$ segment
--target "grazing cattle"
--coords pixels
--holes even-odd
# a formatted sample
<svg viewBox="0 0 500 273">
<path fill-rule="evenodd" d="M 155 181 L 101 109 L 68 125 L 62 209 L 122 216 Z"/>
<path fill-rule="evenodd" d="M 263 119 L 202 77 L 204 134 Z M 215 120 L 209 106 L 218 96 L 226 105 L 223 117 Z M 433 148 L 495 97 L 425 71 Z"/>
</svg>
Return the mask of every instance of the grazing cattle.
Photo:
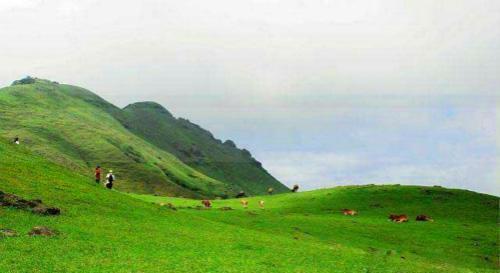
<svg viewBox="0 0 500 273">
<path fill-rule="evenodd" d="M 273 194 L 274 190 L 271 186 L 268 190 L 268 194 L 271 195 Z"/>
<path fill-rule="evenodd" d="M 299 190 L 299 185 L 295 184 L 297 185 L 294 185 L 291 191 L 295 193 L 296 192 Z"/>
<path fill-rule="evenodd" d="M 394 222 L 399 223 L 408 222 L 408 216 L 403 214 L 404 215 L 399 215 L 391 214 L 389 217 L 390 220 Z"/>
<path fill-rule="evenodd" d="M 425 215 L 419 215 L 416 217 L 416 221 L 432 221 L 434 220 L 430 217 Z"/>
<path fill-rule="evenodd" d="M 349 209 L 343 209 L 342 212 L 344 215 L 349 216 L 353 216 L 358 214 L 357 211 Z"/>
<path fill-rule="evenodd" d="M 248 200 L 243 200 L 245 199 L 241 200 L 240 202 L 244 208 L 248 208 Z"/>
<path fill-rule="evenodd" d="M 236 196 L 236 198 L 240 198 L 245 197 L 245 192 L 244 191 L 240 191 Z"/>
<path fill-rule="evenodd" d="M 160 206 L 164 207 L 168 207 L 168 208 L 173 210 L 177 210 L 173 204 L 171 203 L 162 203 L 164 202 L 160 203 Z"/>
<path fill-rule="evenodd" d="M 259 204 L 260 208 L 264 208 L 264 203 L 265 203 L 262 199 L 260 202 L 259 200 Z"/>
<path fill-rule="evenodd" d="M 202 200 L 201 202 L 206 208 L 210 208 L 212 205 L 211 201 L 209 200 Z"/>
</svg>

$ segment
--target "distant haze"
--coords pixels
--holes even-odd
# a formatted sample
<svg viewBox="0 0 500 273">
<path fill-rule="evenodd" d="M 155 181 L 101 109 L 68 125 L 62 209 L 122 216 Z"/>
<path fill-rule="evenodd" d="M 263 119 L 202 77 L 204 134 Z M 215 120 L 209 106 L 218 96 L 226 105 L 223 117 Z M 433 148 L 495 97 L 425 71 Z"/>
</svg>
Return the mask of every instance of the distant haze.
<svg viewBox="0 0 500 273">
<path fill-rule="evenodd" d="M 0 0 L 0 86 L 9 85 L 13 80 L 29 75 L 86 87 L 119 106 L 138 101 L 158 101 L 177 116 L 185 117 L 212 131 L 218 138 L 234 140 L 240 147 L 249 149 L 271 173 L 288 185 L 299 183 L 305 190 L 347 184 L 385 183 L 436 185 L 463 188 L 500 195 L 499 145 L 500 67 L 500 1 L 463 0 L 435 1 L 366 0 L 310 1 L 282 0 L 213 1 L 199 0 L 166 1 L 156 0 L 112 0 Z"/>
</svg>

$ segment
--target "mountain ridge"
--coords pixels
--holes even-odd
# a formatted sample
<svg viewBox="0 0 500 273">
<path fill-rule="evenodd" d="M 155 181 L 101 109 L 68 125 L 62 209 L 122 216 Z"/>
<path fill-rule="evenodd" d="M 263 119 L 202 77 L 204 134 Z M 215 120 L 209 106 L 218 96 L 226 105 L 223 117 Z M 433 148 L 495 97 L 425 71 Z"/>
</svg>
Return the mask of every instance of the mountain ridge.
<svg viewBox="0 0 500 273">
<path fill-rule="evenodd" d="M 26 78 L 15 82 L 11 86 L 0 89 L 0 134 L 10 138 L 17 136 L 21 137 L 23 145 L 59 164 L 64 165 L 78 172 L 91 175 L 93 167 L 98 164 L 118 172 L 117 188 L 124 191 L 200 198 L 213 196 L 228 197 L 242 189 L 232 185 L 231 181 L 221 182 L 186 164 L 171 153 L 160 148 L 129 130 L 125 121 L 130 118 L 130 114 L 105 100 L 96 94 L 84 88 L 36 78 Z M 149 107 L 155 107 L 163 114 L 172 116 L 163 106 L 149 101 Z"/>
<path fill-rule="evenodd" d="M 270 186 L 278 193 L 289 190 L 272 176 L 268 171 L 263 168 L 261 163 L 255 159 L 247 149 L 239 149 L 232 139 L 223 141 L 217 138 L 209 131 L 185 118 L 176 118 L 160 104 L 152 102 L 136 102 L 123 108 L 126 115 L 124 126 L 133 132 L 159 147 L 175 155 L 186 164 L 223 182 L 233 182 L 242 190 L 251 194 L 265 193 Z M 261 184 L 258 182 L 266 182 Z"/>
</svg>

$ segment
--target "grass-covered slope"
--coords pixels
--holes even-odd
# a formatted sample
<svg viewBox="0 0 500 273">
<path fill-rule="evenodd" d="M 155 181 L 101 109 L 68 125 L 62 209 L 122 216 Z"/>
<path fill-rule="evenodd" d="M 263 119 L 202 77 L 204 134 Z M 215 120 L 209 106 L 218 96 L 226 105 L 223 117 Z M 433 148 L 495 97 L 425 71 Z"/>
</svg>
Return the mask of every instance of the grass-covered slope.
<svg viewBox="0 0 500 273">
<path fill-rule="evenodd" d="M 190 166 L 211 177 L 231 185 L 234 191 L 244 190 L 248 194 L 264 194 L 270 186 L 277 192 L 286 192 L 287 188 L 268 173 L 257 160 L 253 158 L 249 151 L 237 148 L 233 141 L 228 140 L 223 142 L 216 138 L 208 131 L 186 119 L 176 118 L 160 105 L 152 102 L 143 102 L 130 105 L 124 108 L 125 116 L 124 124 L 127 128 L 159 147 L 168 151 Z"/>
<path fill-rule="evenodd" d="M 0 207 L 0 229 L 14 229 L 20 233 L 20 237 L 0 238 L 0 272 L 18 273 L 31 272 L 177 272 L 205 273 L 210 272 L 230 273 L 279 272 L 287 273 L 378 272 L 496 272 L 496 210 L 491 204 L 499 200 L 493 197 L 458 191 L 440 204 L 445 204 L 441 210 L 425 203 L 430 197 L 421 193 L 419 188 L 374 187 L 366 188 L 348 188 L 265 197 L 267 210 L 257 209 L 252 198 L 250 210 L 238 208 L 237 200 L 216 201 L 216 206 L 233 206 L 234 211 L 180 209 L 175 211 L 135 199 L 116 191 L 110 191 L 89 182 L 87 178 L 32 154 L 30 150 L 0 140 L 0 190 L 29 198 L 40 198 L 45 203 L 61 208 L 62 215 L 54 217 L 44 217 L 13 208 Z M 401 211 L 415 212 L 425 210 L 435 214 L 436 222 L 399 224 L 387 223 L 383 214 L 392 210 L 387 207 L 370 209 L 374 201 L 384 206 L 396 206 Z M 42 225 L 60 231 L 56 237 L 31 237 L 25 234 L 33 227 Z M 349 219 L 334 212 L 345 205 L 361 209 L 359 217 Z M 171 198 L 166 201 L 196 204 L 200 201 L 185 201 Z M 480 215 L 477 219 L 466 217 L 476 212 Z M 406 193 L 405 197 L 394 197 L 401 193 Z M 460 202 L 467 201 L 469 206 Z"/>
<path fill-rule="evenodd" d="M 361 259 L 351 264 L 363 266 L 343 272 L 495 272 L 499 269 L 498 212 L 499 198 L 492 196 L 461 190 L 454 190 L 437 187 L 395 186 L 352 186 L 292 194 L 247 198 L 250 208 L 244 209 L 238 200 L 217 200 L 213 202 L 213 208 L 209 210 L 188 209 L 201 204 L 194 200 L 137 195 L 132 196 L 148 202 L 169 202 L 183 210 L 212 221 L 228 224 L 270 234 L 293 238 L 298 241 L 312 241 L 327 245 L 336 250 L 348 248 L 355 252 L 345 252 Z M 388 221 L 389 214 L 406 214 L 410 216 L 410 222 L 399 224 Z M 434 218 L 435 222 L 416 222 L 415 216 L 425 214 Z M 345 208 L 357 210 L 360 214 L 354 217 L 344 216 L 340 211 Z M 362 259 L 366 255 L 375 259 L 367 265 Z M 258 203 L 261 199 L 265 201 L 265 209 L 259 208 Z M 335 264 L 348 264 L 352 261 L 344 261 L 339 258 Z M 232 207 L 235 211 L 220 211 L 221 207 Z M 391 265 L 389 261 L 397 263 Z"/>
<path fill-rule="evenodd" d="M 60 84 L 44 80 L 34 79 L 33 81 L 0 89 L 0 136 L 13 139 L 16 135 L 21 138 L 21 146 L 25 146 L 51 160 L 63 165 L 76 172 L 92 176 L 94 167 L 99 164 L 106 170 L 114 169 L 117 179 L 116 186 L 118 190 L 193 197 L 224 195 L 228 189 L 227 185 L 205 175 L 183 163 L 171 154 L 158 148 L 127 130 L 114 116 L 122 111 L 94 94 L 82 88 Z"/>
</svg>

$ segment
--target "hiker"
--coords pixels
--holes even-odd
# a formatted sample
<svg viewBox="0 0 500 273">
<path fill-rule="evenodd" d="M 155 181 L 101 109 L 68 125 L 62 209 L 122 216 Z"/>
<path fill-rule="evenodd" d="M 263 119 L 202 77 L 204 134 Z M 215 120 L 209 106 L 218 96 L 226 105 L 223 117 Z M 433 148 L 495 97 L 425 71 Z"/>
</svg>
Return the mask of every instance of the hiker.
<svg viewBox="0 0 500 273">
<path fill-rule="evenodd" d="M 106 177 L 107 181 L 106 184 L 106 188 L 111 189 L 112 189 L 113 185 L 114 180 L 115 182 L 115 177 L 112 170 L 110 170 Z"/>
<path fill-rule="evenodd" d="M 14 143 L 18 145 L 20 144 L 20 140 L 19 137 L 16 136 L 14 139 Z"/>
<path fill-rule="evenodd" d="M 295 184 L 293 187 L 292 192 L 296 193 L 299 189 L 299 185 Z"/>
<path fill-rule="evenodd" d="M 268 190 L 268 194 L 271 195 L 273 194 L 274 190 L 271 186 Z"/>
<path fill-rule="evenodd" d="M 101 178 L 101 168 L 98 164 L 95 169 L 95 180 L 96 184 L 100 184 Z"/>
</svg>

